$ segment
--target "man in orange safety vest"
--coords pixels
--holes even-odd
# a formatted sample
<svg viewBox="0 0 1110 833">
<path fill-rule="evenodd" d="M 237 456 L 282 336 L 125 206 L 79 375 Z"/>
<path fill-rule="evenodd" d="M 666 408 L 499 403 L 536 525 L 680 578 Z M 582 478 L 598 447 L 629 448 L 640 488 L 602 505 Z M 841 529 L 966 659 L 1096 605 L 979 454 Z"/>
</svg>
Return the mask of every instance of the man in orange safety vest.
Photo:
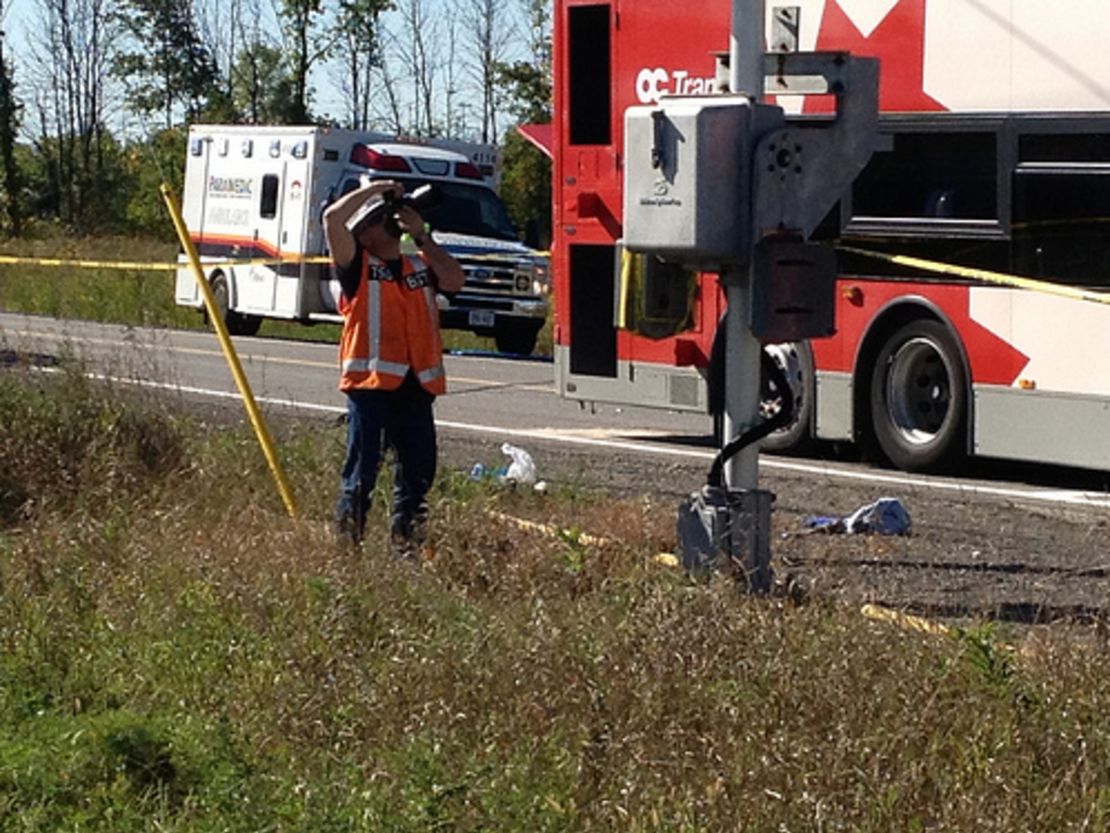
<svg viewBox="0 0 1110 833">
<path fill-rule="evenodd" d="M 466 277 L 457 261 L 434 241 L 417 209 L 402 201 L 404 186 L 393 180 L 364 181 L 361 186 L 336 200 L 323 214 L 324 230 L 342 289 L 339 305 L 344 320 L 340 344 L 341 377 L 339 386 L 348 399 L 347 452 L 341 475 L 341 492 L 336 508 L 337 529 L 357 545 L 362 539 L 383 449 L 383 437 L 395 450 L 393 501 L 390 527 L 392 553 L 399 557 L 413 557 L 423 536 L 427 493 L 436 471 L 436 433 L 433 412 L 434 398 L 446 390 L 436 293 L 461 290 Z M 409 234 L 419 254 L 405 255 L 401 248 L 401 233 Z"/>
</svg>

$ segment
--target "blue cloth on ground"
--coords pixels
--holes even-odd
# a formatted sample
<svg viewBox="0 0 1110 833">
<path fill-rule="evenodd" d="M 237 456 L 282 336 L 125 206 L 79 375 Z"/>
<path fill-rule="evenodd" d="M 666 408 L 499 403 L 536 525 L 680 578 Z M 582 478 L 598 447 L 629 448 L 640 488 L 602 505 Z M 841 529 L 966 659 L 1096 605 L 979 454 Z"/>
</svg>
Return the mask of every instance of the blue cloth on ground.
<svg viewBox="0 0 1110 833">
<path fill-rule="evenodd" d="M 883 497 L 872 503 L 863 506 L 844 517 L 819 515 L 806 517 L 803 522 L 806 527 L 814 531 L 833 533 L 893 535 L 910 535 L 912 524 L 910 515 L 898 498 Z"/>
</svg>

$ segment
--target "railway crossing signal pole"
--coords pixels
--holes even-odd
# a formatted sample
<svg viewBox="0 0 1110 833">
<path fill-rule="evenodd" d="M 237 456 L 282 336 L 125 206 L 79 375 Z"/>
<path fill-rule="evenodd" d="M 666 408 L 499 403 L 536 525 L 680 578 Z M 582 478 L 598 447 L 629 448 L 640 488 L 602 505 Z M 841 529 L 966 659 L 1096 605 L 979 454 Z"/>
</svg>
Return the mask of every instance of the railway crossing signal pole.
<svg viewBox="0 0 1110 833">
<path fill-rule="evenodd" d="M 756 279 L 754 260 L 748 251 L 746 260 L 725 265 L 719 276 L 728 300 L 725 321 L 724 430 L 722 438 L 723 448 L 759 422 L 762 347 L 751 329 L 752 291 Z M 743 572 L 753 593 L 767 593 L 771 588 L 770 517 L 773 494 L 758 488 L 758 442 L 742 448 L 725 462 L 724 479 L 727 494 L 728 520 L 725 553 Z M 764 0 L 732 0 L 729 49 L 729 91 L 747 95 L 754 103 L 762 100 L 764 83 Z"/>
<path fill-rule="evenodd" d="M 765 357 L 761 343 L 798 341 L 832 334 L 836 264 L 832 250 L 806 241 L 868 161 L 876 140 L 878 61 L 837 53 L 763 52 L 765 0 L 733 0 L 728 56 L 728 91 L 721 95 L 665 96 L 659 104 L 629 108 L 625 113 L 624 229 L 622 267 L 629 258 L 639 258 L 634 272 L 642 276 L 645 297 L 658 290 L 664 299 L 683 270 L 716 272 L 726 293 L 724 387 L 725 433 L 706 485 L 680 505 L 678 528 L 684 564 L 691 572 L 732 568 L 752 592 L 765 593 L 771 589 L 770 532 L 772 493 L 758 488 L 758 440 L 790 417 L 792 394 L 780 369 Z M 769 82 L 777 95 L 816 94 L 836 97 L 836 115 L 821 122 L 788 123 L 781 108 L 760 101 Z M 767 375 L 783 405 L 777 418 L 761 420 L 761 378 Z M 794 23 L 796 36 L 797 8 L 775 8 L 776 22 Z"/>
</svg>

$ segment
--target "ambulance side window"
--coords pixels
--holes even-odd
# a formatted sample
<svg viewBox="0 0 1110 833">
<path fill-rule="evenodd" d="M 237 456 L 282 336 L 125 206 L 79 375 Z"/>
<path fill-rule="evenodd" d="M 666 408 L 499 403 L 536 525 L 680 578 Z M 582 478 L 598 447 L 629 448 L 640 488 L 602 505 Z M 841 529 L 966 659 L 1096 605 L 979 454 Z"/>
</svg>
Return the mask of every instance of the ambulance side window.
<svg viewBox="0 0 1110 833">
<path fill-rule="evenodd" d="M 263 177 L 261 194 L 260 215 L 262 219 L 271 219 L 276 216 L 279 187 L 279 176 L 272 174 L 268 174 Z"/>
</svg>

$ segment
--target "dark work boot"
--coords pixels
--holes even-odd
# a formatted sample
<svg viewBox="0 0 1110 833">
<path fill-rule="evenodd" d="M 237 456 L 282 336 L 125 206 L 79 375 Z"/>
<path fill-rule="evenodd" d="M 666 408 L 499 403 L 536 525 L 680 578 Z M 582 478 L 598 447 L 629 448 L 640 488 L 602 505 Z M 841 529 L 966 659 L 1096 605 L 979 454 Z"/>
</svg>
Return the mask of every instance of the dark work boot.
<svg viewBox="0 0 1110 833">
<path fill-rule="evenodd" d="M 362 539 L 362 532 L 360 525 L 355 517 L 349 513 L 345 513 L 337 518 L 334 525 L 335 534 L 337 538 L 341 543 L 348 544 L 356 548 L 360 546 Z"/>
<path fill-rule="evenodd" d="M 400 561 L 413 561 L 418 560 L 418 546 L 410 537 L 398 532 L 392 532 L 390 538 L 390 556 L 393 560 Z"/>
</svg>

